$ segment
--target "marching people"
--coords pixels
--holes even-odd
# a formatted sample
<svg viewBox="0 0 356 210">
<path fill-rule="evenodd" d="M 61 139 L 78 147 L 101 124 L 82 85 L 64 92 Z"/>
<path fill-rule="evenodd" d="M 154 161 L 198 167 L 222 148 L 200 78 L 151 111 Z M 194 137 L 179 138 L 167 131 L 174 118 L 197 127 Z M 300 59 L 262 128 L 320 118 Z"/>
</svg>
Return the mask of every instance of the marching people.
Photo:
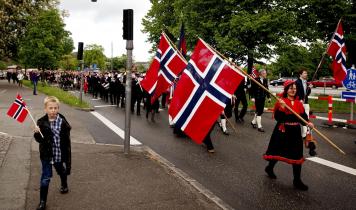
<svg viewBox="0 0 356 210">
<path fill-rule="evenodd" d="M 234 111 L 235 117 L 235 121 L 238 122 L 243 123 L 244 121 L 244 117 L 247 111 L 248 104 L 247 102 L 245 88 L 246 88 L 246 84 L 245 80 L 244 80 L 240 82 L 240 83 L 234 94 L 235 96 Z M 240 114 L 238 110 L 240 102 L 241 102 L 242 106 L 242 107 Z"/>
<path fill-rule="evenodd" d="M 23 83 L 24 75 L 21 70 L 20 72 L 19 70 L 18 76 L 17 74 L 18 85 L 19 87 L 23 87 Z"/>
<path fill-rule="evenodd" d="M 50 180 L 52 176 L 52 164 L 60 177 L 61 183 L 60 193 L 64 194 L 68 192 L 67 176 L 70 175 L 71 169 L 71 146 L 70 133 L 71 127 L 65 117 L 59 113 L 59 100 L 53 96 L 47 96 L 44 101 L 44 109 L 46 114 L 38 120 L 34 132 L 34 138 L 39 144 L 39 149 L 42 166 L 42 173 L 40 183 L 40 201 L 37 210 L 44 210 L 46 206 L 47 197 Z M 43 135 L 43 138 L 40 133 L 40 131 Z"/>
<path fill-rule="evenodd" d="M 276 103 L 274 109 L 274 117 L 277 123 L 274 129 L 266 153 L 262 156 L 265 160 L 269 161 L 269 165 L 264 169 L 267 174 L 272 180 L 277 178 L 273 170 L 277 161 L 282 161 L 292 165 L 294 178 L 293 183 L 295 188 L 304 191 L 308 190 L 308 186 L 303 183 L 301 179 L 301 166 L 304 161 L 303 152 L 303 140 L 301 136 L 301 125 L 305 125 L 300 119 L 286 108 L 286 104 L 304 119 L 308 121 L 308 117 L 305 112 L 303 105 L 297 98 L 296 94 L 297 90 L 295 83 L 292 81 L 286 81 L 284 84 L 284 91 L 282 97 Z M 307 127 L 313 128 L 314 127 L 313 123 L 308 122 Z"/>
<path fill-rule="evenodd" d="M 265 100 L 267 96 L 269 103 L 271 100 L 270 95 L 262 88 L 258 85 L 253 82 L 252 81 L 251 88 L 251 100 L 256 103 L 255 104 L 256 110 L 253 120 L 251 122 L 252 127 L 254 128 L 258 128 L 258 131 L 263 132 L 264 132 L 264 127 L 263 129 L 261 117 L 264 111 L 265 101 Z M 261 84 L 267 89 L 268 89 L 267 73 L 265 69 L 261 69 L 260 71 L 259 69 L 259 76 L 255 80 Z"/>
<path fill-rule="evenodd" d="M 229 132 L 227 130 L 227 122 L 228 118 L 231 118 L 232 114 L 232 107 L 233 107 L 232 103 L 235 101 L 234 96 L 233 96 L 231 100 L 227 103 L 224 109 L 224 110 L 220 116 L 220 122 L 218 123 L 224 135 L 229 135 Z"/>
</svg>

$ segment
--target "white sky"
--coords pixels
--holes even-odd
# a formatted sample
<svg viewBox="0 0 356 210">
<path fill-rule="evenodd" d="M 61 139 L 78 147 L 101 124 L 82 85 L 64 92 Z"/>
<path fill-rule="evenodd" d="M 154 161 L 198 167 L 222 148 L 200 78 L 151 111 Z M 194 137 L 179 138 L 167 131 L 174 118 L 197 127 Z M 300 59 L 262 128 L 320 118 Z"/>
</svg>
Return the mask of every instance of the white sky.
<svg viewBox="0 0 356 210">
<path fill-rule="evenodd" d="M 123 40 L 122 36 L 123 30 L 123 9 L 134 9 L 134 44 L 133 55 L 135 61 L 148 61 L 151 55 L 147 52 L 151 49 L 151 44 L 147 40 L 147 34 L 142 33 L 143 26 L 141 25 L 142 19 L 146 14 L 151 6 L 150 0 L 99 0 L 95 3 L 90 0 L 60 0 L 60 9 L 65 10 L 69 13 L 69 17 L 64 18 L 66 26 L 65 29 L 71 32 L 71 36 L 74 42 L 75 51 L 77 51 L 78 42 L 84 42 L 84 46 L 91 44 L 97 44 L 103 46 L 105 50 L 104 52 L 107 57 L 111 58 L 111 43 L 113 43 L 113 56 L 116 57 L 126 53 L 126 40 Z"/>
</svg>

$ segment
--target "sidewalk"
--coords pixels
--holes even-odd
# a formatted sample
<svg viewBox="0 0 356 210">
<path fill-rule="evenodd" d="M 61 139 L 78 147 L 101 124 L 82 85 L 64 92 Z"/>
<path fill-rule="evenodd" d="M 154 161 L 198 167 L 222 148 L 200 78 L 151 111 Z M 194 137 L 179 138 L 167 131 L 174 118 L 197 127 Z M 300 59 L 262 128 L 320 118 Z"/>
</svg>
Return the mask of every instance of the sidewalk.
<svg viewBox="0 0 356 210">
<path fill-rule="evenodd" d="M 200 192 L 174 171 L 158 160 L 147 147 L 131 147 L 131 152 L 129 156 L 123 155 L 123 146 L 98 145 L 79 119 L 83 119 L 83 112 L 61 104 L 60 109 L 67 117 L 73 128 L 72 137 L 72 172 L 68 179 L 70 192 L 64 195 L 59 193 L 60 181 L 54 170 L 54 175 L 50 187 L 46 209 L 161 209 L 220 209 L 215 203 Z M 41 167 L 39 159 L 38 145 L 33 139 L 30 118 L 23 125 L 6 116 L 8 106 L 14 101 L 17 91 L 21 94 L 28 105 L 36 120 L 43 114 L 43 107 L 42 103 L 45 96 L 41 94 L 33 96 L 31 90 L 25 88 L 21 89 L 0 80 L 0 89 L 5 91 L 0 92 L 0 133 L 0 171 L 0 209 L 35 209 L 39 201 L 39 184 Z"/>
</svg>

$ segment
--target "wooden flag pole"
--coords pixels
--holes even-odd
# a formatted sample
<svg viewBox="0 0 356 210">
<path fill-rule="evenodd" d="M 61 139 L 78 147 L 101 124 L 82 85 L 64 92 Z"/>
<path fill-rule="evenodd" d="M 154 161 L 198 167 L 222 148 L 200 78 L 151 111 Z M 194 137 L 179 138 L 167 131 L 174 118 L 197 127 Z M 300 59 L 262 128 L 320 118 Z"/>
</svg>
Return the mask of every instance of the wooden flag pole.
<svg viewBox="0 0 356 210">
<path fill-rule="evenodd" d="M 186 63 L 187 65 L 188 62 L 178 49 L 175 45 L 169 38 L 165 33 L 163 30 L 162 32 L 165 37 L 169 42 L 174 49 L 175 49 L 178 54 Z"/>
<path fill-rule="evenodd" d="M 35 126 L 36 128 L 37 126 L 37 125 L 29 109 L 26 107 L 26 109 L 28 112 Z M 44 137 L 41 131 L 39 129 L 39 132 L 42 138 L 44 138 Z"/>
<path fill-rule="evenodd" d="M 238 134 L 237 130 L 236 129 L 229 119 L 227 117 L 224 112 L 225 119 L 227 120 L 227 123 L 228 121 L 230 125 L 233 129 L 236 134 Z"/>
<path fill-rule="evenodd" d="M 228 60 L 226 57 L 216 50 L 211 46 L 200 38 L 198 38 L 218 54 L 225 60 L 227 61 L 236 68 L 242 73 L 254 82 L 264 90 L 274 97 L 278 100 L 280 100 L 277 96 L 271 93 L 268 89 L 258 82 L 252 77 L 245 72 L 238 66 L 234 63 Z M 314 128 L 310 130 L 315 130 L 322 138 L 323 139 L 331 145 L 341 153 L 345 155 L 345 152 L 342 150 L 328 138 L 315 128 Z M 308 122 L 297 113 L 290 107 L 286 104 L 285 107 L 302 121 L 303 123 L 308 124 Z"/>
</svg>

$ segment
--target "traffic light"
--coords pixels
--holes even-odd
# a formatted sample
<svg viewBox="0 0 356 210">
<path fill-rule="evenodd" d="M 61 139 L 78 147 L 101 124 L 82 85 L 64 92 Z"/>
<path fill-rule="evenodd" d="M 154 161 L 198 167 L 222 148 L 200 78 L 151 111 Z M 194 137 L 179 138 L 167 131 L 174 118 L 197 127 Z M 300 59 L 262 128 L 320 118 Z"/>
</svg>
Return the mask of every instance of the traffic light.
<svg viewBox="0 0 356 210">
<path fill-rule="evenodd" d="M 83 42 L 79 42 L 78 45 L 77 61 L 78 60 L 83 60 Z"/>
<path fill-rule="evenodd" d="M 123 39 L 128 40 L 133 40 L 133 10 L 131 9 L 124 9 L 123 12 Z"/>
</svg>

